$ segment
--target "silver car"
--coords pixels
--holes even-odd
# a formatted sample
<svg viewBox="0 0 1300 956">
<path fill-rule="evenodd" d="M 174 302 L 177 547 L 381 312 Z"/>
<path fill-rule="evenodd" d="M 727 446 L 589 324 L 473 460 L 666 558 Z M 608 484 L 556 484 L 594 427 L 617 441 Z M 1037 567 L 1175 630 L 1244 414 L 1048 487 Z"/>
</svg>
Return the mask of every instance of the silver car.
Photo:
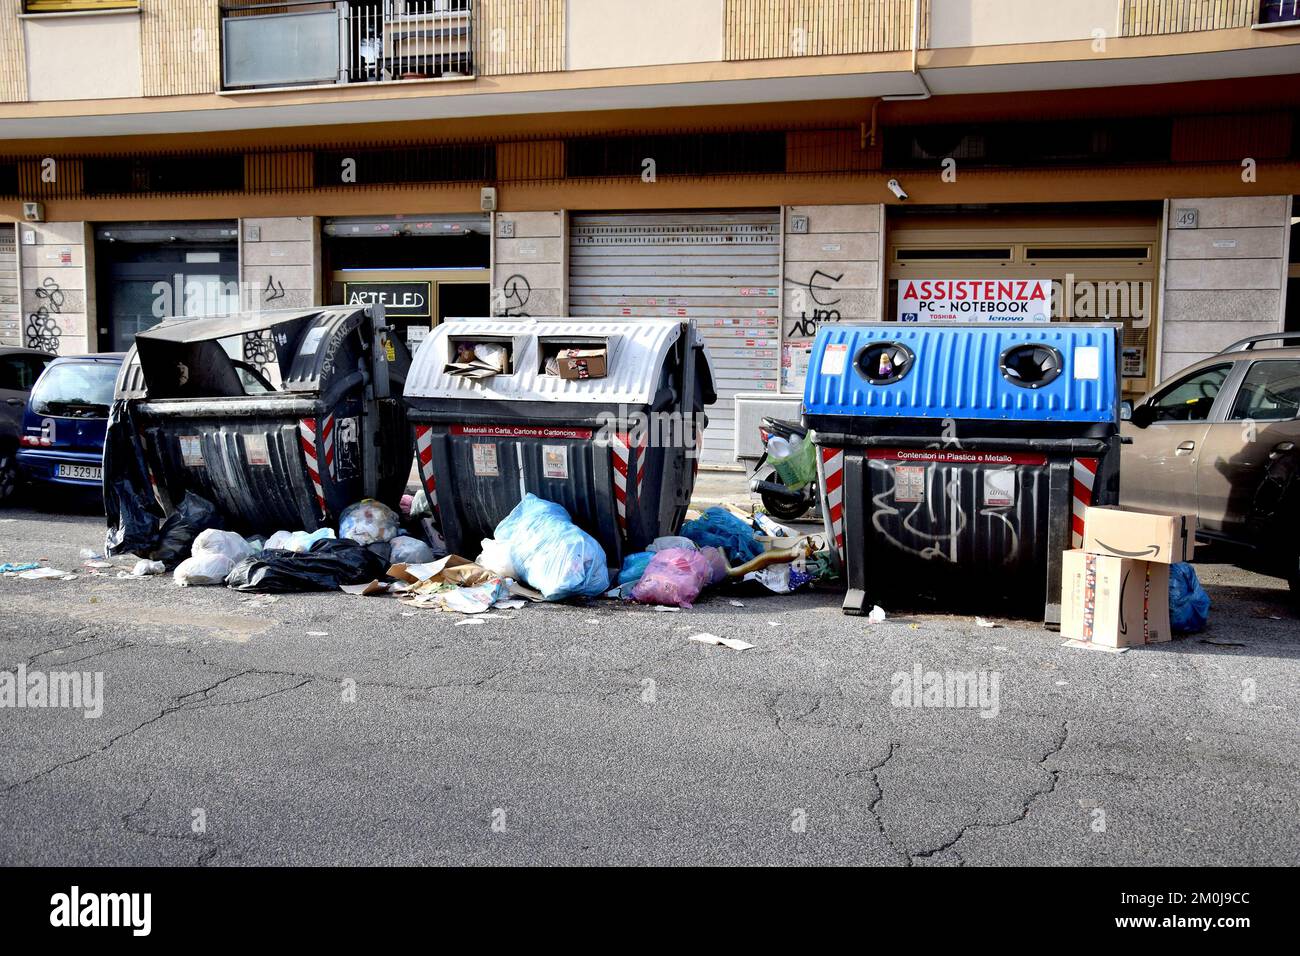
<svg viewBox="0 0 1300 956">
<path fill-rule="evenodd" d="M 1261 342 L 1300 342 L 1300 333 L 1280 333 L 1241 340 L 1217 355 L 1187 367 L 1130 408 L 1125 402 L 1122 436 L 1133 441 L 1122 450 L 1121 503 L 1131 508 L 1195 513 L 1199 520 L 1198 538 L 1227 544 L 1239 551 L 1239 564 L 1288 578 L 1294 594 L 1300 595 L 1300 347 L 1259 348 Z"/>
</svg>

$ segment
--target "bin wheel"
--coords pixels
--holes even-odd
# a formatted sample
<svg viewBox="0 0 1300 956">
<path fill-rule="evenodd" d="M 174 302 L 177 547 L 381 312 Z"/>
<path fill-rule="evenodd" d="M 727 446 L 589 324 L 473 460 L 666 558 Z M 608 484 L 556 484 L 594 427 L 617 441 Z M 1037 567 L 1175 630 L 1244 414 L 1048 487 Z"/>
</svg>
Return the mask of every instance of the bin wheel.
<svg viewBox="0 0 1300 956">
<path fill-rule="evenodd" d="M 17 489 L 18 481 L 17 461 L 16 452 L 12 450 L 2 450 L 0 454 L 0 504 L 12 498 Z"/>
<path fill-rule="evenodd" d="M 763 490 L 760 495 L 765 509 L 770 516 L 780 521 L 795 521 L 807 512 L 810 502 L 805 499 L 795 500 L 779 496 Z M 781 483 L 779 476 L 773 474 L 770 479 L 774 482 Z"/>
</svg>

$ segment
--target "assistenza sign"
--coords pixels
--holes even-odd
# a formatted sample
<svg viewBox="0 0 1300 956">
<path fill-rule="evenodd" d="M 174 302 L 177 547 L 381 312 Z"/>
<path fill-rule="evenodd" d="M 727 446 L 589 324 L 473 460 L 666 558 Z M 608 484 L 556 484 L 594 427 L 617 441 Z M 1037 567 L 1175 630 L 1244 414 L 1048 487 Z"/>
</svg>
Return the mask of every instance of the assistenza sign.
<svg viewBox="0 0 1300 956">
<path fill-rule="evenodd" d="M 1051 321 L 1051 279 L 928 279 L 906 279 L 899 282 L 898 319 L 902 322 L 978 322 L 1001 323 L 1045 323 Z"/>
</svg>

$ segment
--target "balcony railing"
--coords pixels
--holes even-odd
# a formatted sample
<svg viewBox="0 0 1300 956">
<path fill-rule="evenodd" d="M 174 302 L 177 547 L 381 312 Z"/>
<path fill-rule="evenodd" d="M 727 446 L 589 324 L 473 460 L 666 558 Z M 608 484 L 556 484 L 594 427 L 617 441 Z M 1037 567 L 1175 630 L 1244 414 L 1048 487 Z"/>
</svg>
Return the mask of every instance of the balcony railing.
<svg viewBox="0 0 1300 956">
<path fill-rule="evenodd" d="M 229 90 L 286 86 L 383 82 L 423 79 L 466 79 L 474 77 L 473 0 L 361 0 L 357 2 L 319 2 L 315 0 L 283 0 L 279 3 L 227 0 L 221 4 L 223 86 Z"/>
</svg>

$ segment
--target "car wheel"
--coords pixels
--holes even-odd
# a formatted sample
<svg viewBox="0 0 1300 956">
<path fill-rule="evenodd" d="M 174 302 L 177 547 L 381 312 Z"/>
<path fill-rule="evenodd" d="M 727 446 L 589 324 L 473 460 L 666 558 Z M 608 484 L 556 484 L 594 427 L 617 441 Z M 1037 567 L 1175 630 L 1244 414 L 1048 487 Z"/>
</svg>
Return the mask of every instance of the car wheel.
<svg viewBox="0 0 1300 956">
<path fill-rule="evenodd" d="M 14 495 L 18 486 L 18 476 L 16 452 L 12 450 L 0 451 L 0 503 L 7 503 Z"/>
</svg>

